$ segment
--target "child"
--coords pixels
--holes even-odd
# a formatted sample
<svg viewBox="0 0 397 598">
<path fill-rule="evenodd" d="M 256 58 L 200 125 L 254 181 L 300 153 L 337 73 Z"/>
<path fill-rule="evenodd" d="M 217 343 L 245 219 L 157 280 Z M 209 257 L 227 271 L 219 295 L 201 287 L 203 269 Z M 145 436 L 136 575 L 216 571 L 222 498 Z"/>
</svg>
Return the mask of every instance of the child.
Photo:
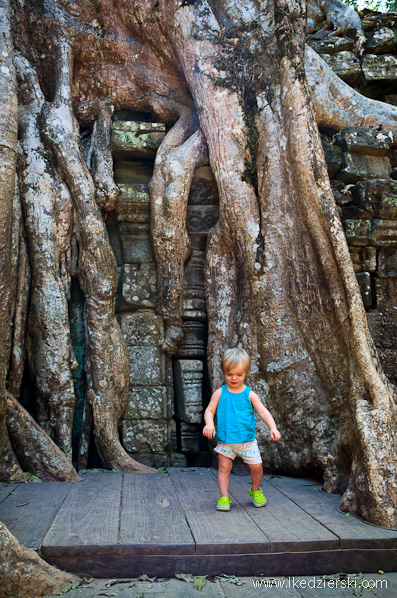
<svg viewBox="0 0 397 598">
<path fill-rule="evenodd" d="M 250 496 L 255 507 L 263 507 L 267 501 L 260 487 L 263 474 L 262 460 L 256 439 L 254 409 L 270 429 L 271 438 L 275 441 L 279 440 L 281 436 L 271 414 L 261 402 L 257 394 L 244 384 L 245 377 L 250 373 L 251 359 L 244 349 L 235 348 L 225 351 L 222 360 L 222 367 L 226 384 L 215 391 L 204 414 L 205 427 L 202 434 L 208 438 L 216 436 L 218 443 L 214 450 L 219 454 L 218 483 L 221 496 L 217 504 L 216 510 L 229 511 L 231 503 L 228 492 L 233 461 L 237 455 L 242 457 L 243 461 L 249 465 L 252 483 L 250 490 Z M 215 433 L 214 418 L 217 412 L 217 429 Z"/>
</svg>

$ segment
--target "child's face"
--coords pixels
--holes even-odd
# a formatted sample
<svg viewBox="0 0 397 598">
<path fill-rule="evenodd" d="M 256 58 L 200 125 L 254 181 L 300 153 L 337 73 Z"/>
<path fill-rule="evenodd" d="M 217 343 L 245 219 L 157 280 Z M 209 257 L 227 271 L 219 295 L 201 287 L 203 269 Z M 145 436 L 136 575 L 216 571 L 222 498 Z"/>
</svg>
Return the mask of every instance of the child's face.
<svg viewBox="0 0 397 598">
<path fill-rule="evenodd" d="M 227 386 L 233 388 L 238 388 L 243 385 L 246 376 L 244 364 L 242 363 L 235 366 L 224 372 L 225 381 Z"/>
</svg>

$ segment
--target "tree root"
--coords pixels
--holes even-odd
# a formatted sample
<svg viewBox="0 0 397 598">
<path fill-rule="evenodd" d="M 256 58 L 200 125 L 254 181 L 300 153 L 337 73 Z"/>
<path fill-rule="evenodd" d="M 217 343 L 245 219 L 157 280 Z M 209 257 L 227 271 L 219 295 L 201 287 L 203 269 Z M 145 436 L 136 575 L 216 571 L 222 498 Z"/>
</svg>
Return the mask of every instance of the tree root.
<svg viewBox="0 0 397 598">
<path fill-rule="evenodd" d="M 65 285 L 60 276 L 60 263 L 70 243 L 70 234 L 72 215 L 70 194 L 55 169 L 50 167 L 52 157 L 40 138 L 39 117 L 45 100 L 36 73 L 24 57 L 17 55 L 15 60 L 20 87 L 23 91 L 20 106 L 19 120 L 21 137 L 19 149 L 19 172 L 23 190 L 21 198 L 25 216 L 32 270 L 32 282 L 28 332 L 31 339 L 29 355 L 30 368 L 35 374 L 38 397 L 38 421 L 71 461 L 72 455 L 71 437 L 75 400 L 71 369 L 75 361 L 70 338 L 70 330 Z"/>
<path fill-rule="evenodd" d="M 115 302 L 118 275 L 116 262 L 111 248 L 104 221 L 95 200 L 95 188 L 89 172 L 81 154 L 79 142 L 79 126 L 73 113 L 71 97 L 73 61 L 71 44 L 64 40 L 59 40 L 56 83 L 54 101 L 44 106 L 42 116 L 42 133 L 46 143 L 57 158 L 58 164 L 72 196 L 77 221 L 76 236 L 79 246 L 79 279 L 85 298 L 89 369 L 87 373 L 88 388 L 87 399 L 92 407 L 96 443 L 107 466 L 113 469 L 134 471 L 138 465 L 125 451 L 119 440 L 118 425 L 127 404 L 128 396 L 129 365 L 125 341 L 115 317 Z"/>
<path fill-rule="evenodd" d="M 118 199 L 119 190 L 113 179 L 113 162 L 110 149 L 111 143 L 112 110 L 105 106 L 102 102 L 98 102 L 97 109 L 97 120 L 95 121 L 91 146 L 89 152 L 91 158 L 87 164 L 89 168 L 92 167 L 94 175 L 96 201 L 99 208 L 103 211 L 108 212 L 114 209 Z"/>
<path fill-rule="evenodd" d="M 11 534 L 4 524 L 0 522 L 0 569 L 2 598 L 38 598 L 45 595 L 58 594 L 63 586 L 74 580 L 79 581 L 78 576 L 63 572 L 50 565 L 40 558 L 34 550 L 25 547 Z"/>
<path fill-rule="evenodd" d="M 13 448 L 19 462 L 25 471 L 36 474 L 44 480 L 49 481 L 77 481 L 80 479 L 76 471 L 60 449 L 42 429 L 22 406 L 11 394 L 7 392 L 7 426 Z"/>
<path fill-rule="evenodd" d="M 363 96 L 338 77 L 321 57 L 307 45 L 305 51 L 305 70 L 318 126 L 339 131 L 347 126 L 376 127 L 382 126 L 383 131 L 392 131 L 394 135 L 394 145 L 397 145 L 397 107 L 392 105 Z"/>
<path fill-rule="evenodd" d="M 159 310 L 165 320 L 165 339 L 161 348 L 169 355 L 175 354 L 179 343 L 183 338 L 181 311 L 181 303 L 183 279 L 183 268 L 190 251 L 189 241 L 186 229 L 186 218 L 188 198 L 195 169 L 206 155 L 206 143 L 190 111 L 185 111 L 175 125 L 166 135 L 156 155 L 154 171 L 149 187 L 151 202 L 151 227 L 152 241 L 157 264 L 157 275 L 159 298 Z"/>
</svg>

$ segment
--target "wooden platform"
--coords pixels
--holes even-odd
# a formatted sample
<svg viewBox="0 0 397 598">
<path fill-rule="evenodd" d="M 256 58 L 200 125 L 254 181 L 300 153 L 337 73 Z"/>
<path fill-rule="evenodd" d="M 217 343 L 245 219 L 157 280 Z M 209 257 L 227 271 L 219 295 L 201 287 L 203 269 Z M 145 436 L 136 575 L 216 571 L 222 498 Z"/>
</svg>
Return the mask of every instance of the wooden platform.
<svg viewBox="0 0 397 598">
<path fill-rule="evenodd" d="M 397 571 L 397 532 L 366 524 L 354 516 L 347 517 L 338 511 L 340 496 L 322 493 L 321 486 L 312 480 L 273 476 L 265 476 L 262 487 L 268 502 L 264 508 L 255 508 L 250 501 L 248 476 L 231 476 L 232 508 L 230 512 L 219 512 L 214 508 L 219 495 L 215 470 L 205 469 L 184 469 L 172 468 L 165 474 L 86 473 L 81 482 L 57 483 L 0 484 L 0 518 L 17 538 L 27 546 L 36 549 L 48 561 L 63 569 L 96 577 L 133 577 L 145 573 L 151 576 L 169 577 L 177 573 L 210 574 L 232 574 L 240 576 L 279 575 L 313 575 L 349 572 Z"/>
</svg>

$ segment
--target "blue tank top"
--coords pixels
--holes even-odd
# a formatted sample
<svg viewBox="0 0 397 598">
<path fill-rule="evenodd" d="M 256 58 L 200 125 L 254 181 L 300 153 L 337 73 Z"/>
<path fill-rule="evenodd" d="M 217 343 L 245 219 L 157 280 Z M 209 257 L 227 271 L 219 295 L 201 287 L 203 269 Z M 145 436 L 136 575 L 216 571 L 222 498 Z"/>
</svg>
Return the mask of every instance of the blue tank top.
<svg viewBox="0 0 397 598">
<path fill-rule="evenodd" d="M 255 439 L 256 435 L 255 430 L 255 420 L 254 409 L 249 398 L 250 388 L 246 387 L 241 393 L 233 393 L 228 390 L 226 385 L 222 385 L 221 394 L 219 401 L 216 414 L 217 420 L 216 437 L 219 442 L 232 443 L 239 443 L 248 442 Z"/>
</svg>

